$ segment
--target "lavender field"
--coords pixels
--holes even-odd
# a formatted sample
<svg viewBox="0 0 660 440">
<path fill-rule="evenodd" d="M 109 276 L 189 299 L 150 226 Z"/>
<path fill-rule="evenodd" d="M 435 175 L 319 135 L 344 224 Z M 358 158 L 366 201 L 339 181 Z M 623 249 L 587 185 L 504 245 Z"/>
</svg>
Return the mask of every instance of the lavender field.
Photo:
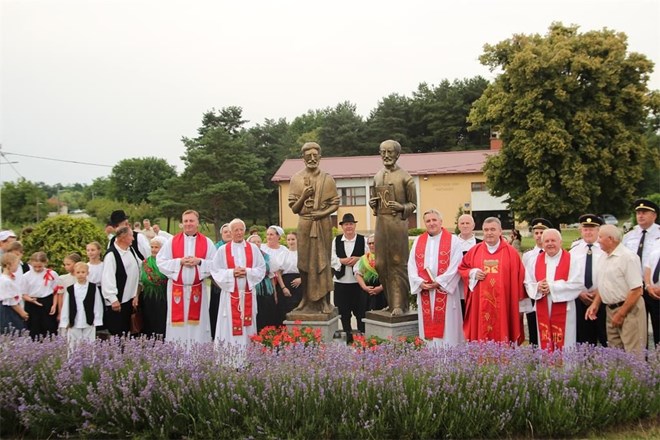
<svg viewBox="0 0 660 440">
<path fill-rule="evenodd" d="M 0 341 L 0 437 L 153 438 L 368 438 L 448 438 L 572 437 L 592 434 L 611 426 L 660 415 L 660 352 L 649 352 L 647 361 L 610 349 L 582 347 L 570 352 L 549 354 L 529 347 L 512 348 L 496 344 L 471 344 L 448 350 L 417 348 L 412 344 L 384 344 L 365 349 L 332 344 L 306 347 L 297 344 L 275 352 L 254 344 L 245 354 L 226 348 L 214 349 L 212 344 L 187 347 L 143 339 L 106 341 L 87 345 L 69 355 L 65 341 L 58 339 L 34 343 L 28 338 L 1 336 Z"/>
</svg>

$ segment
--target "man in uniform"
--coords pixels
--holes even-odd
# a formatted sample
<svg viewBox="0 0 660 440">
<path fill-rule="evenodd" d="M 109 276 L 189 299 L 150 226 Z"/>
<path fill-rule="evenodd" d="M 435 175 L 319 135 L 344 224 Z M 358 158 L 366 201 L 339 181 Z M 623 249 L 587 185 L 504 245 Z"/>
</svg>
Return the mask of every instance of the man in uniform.
<svg viewBox="0 0 660 440">
<path fill-rule="evenodd" d="M 639 199 L 634 202 L 634 207 L 636 214 L 637 225 L 623 237 L 623 245 L 639 256 L 641 261 L 640 270 L 643 273 L 644 266 L 649 259 L 654 247 L 660 245 L 660 226 L 656 223 L 659 208 L 657 204 L 647 199 Z M 654 298 L 644 289 L 643 296 L 647 312 L 650 316 L 652 325 L 654 346 L 660 344 L 660 300 Z"/>
<path fill-rule="evenodd" d="M 599 229 L 603 222 L 601 218 L 593 214 L 583 214 L 579 219 L 581 239 L 575 242 L 570 251 L 573 263 L 578 267 L 580 279 L 584 282 L 578 297 L 575 302 L 576 306 L 577 342 L 595 345 L 599 342 L 602 346 L 607 346 L 607 335 L 605 325 L 605 305 L 602 303 L 597 313 L 597 319 L 593 321 L 585 318 L 586 309 L 592 304 L 598 284 L 599 275 L 597 269 L 599 261 L 604 254 L 598 243 L 598 235 Z"/>
</svg>

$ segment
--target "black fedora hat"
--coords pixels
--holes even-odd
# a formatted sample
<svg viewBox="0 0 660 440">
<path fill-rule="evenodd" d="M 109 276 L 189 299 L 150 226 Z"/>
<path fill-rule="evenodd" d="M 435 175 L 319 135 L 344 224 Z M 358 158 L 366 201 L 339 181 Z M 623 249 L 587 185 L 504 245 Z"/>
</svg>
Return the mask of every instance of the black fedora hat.
<svg viewBox="0 0 660 440">
<path fill-rule="evenodd" d="M 357 223 L 352 213 L 348 213 L 344 214 L 340 223 L 338 224 L 342 225 L 344 223 Z"/>
<path fill-rule="evenodd" d="M 122 210 L 116 210 L 111 213 L 110 219 L 110 223 L 114 226 L 128 219 L 128 217 L 124 211 Z"/>
</svg>

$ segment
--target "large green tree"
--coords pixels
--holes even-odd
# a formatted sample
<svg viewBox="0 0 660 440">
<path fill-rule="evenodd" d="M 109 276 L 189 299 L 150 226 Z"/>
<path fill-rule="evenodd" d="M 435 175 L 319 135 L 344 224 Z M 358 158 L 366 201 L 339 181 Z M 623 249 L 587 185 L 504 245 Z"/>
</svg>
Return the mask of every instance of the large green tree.
<svg viewBox="0 0 660 440">
<path fill-rule="evenodd" d="M 357 112 L 356 105 L 347 101 L 338 104 L 333 108 L 327 110 L 319 134 L 319 143 L 322 147 L 324 156 L 351 156 L 364 154 L 368 154 L 369 146 L 366 137 L 366 125 L 362 118 Z"/>
<path fill-rule="evenodd" d="M 408 97 L 394 93 L 384 98 L 380 101 L 375 109 L 371 112 L 366 124 L 367 137 L 373 149 L 372 154 L 378 153 L 378 146 L 382 141 L 390 139 L 398 141 L 402 146 L 402 152 L 411 152 L 412 145 L 410 141 L 411 109 L 411 101 Z"/>
<path fill-rule="evenodd" d="M 48 211 L 55 209 L 47 203 L 48 196 L 46 192 L 36 184 L 22 178 L 15 182 L 6 182 L 2 185 L 1 192 L 1 214 L 3 225 L 22 225 L 40 220 L 46 217 Z"/>
<path fill-rule="evenodd" d="M 451 82 L 444 80 L 436 87 L 422 82 L 413 94 L 410 105 L 409 137 L 413 151 L 420 152 L 462 150 L 487 147 L 489 137 L 486 129 L 480 127 L 468 133 L 467 117 L 473 104 L 480 96 L 489 84 L 484 78 L 478 76 L 470 79 L 458 80 Z"/>
<path fill-rule="evenodd" d="M 164 159 L 153 157 L 147 157 L 145 158 L 138 158 L 124 159 L 114 166 L 109 179 L 112 183 L 113 196 L 119 200 L 123 200 L 129 203 L 136 204 L 143 202 L 150 202 L 149 194 L 161 186 L 164 181 L 176 176 L 175 168 Z"/>
<path fill-rule="evenodd" d="M 626 35 L 606 29 L 579 33 L 577 27 L 553 23 L 546 35 L 516 35 L 495 45 L 486 45 L 480 61 L 494 70 L 501 69 L 501 73 L 476 102 L 468 118 L 475 127 L 492 126 L 499 130 L 504 145 L 500 153 L 487 161 L 485 171 L 490 192 L 497 196 L 508 195 L 510 206 L 519 218 L 545 216 L 557 222 L 574 221 L 575 215 L 585 212 L 623 212 L 630 203 L 635 187 L 642 175 L 642 165 L 646 152 L 644 122 L 647 116 L 648 82 L 653 65 L 644 55 L 628 52 Z"/>
<path fill-rule="evenodd" d="M 229 111 L 225 109 L 206 112 L 203 118 L 203 126 L 197 131 L 201 134 L 196 138 L 182 138 L 186 149 L 182 159 L 185 164 L 185 169 L 179 178 L 169 179 L 166 183 L 166 191 L 169 197 L 154 201 L 158 208 L 174 208 L 179 202 L 182 209 L 196 209 L 200 214 L 202 221 L 213 224 L 216 238 L 219 239 L 219 226 L 235 217 L 244 217 L 253 213 L 253 207 L 264 203 L 267 193 L 263 183 L 264 170 L 263 161 L 253 152 L 249 150 L 240 107 L 231 107 Z"/>
</svg>

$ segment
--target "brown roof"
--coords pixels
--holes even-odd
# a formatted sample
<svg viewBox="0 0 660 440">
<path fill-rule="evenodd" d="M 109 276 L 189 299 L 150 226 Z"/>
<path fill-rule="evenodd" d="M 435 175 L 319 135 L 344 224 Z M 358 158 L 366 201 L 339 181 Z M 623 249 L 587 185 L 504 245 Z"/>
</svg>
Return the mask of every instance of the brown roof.
<svg viewBox="0 0 660 440">
<path fill-rule="evenodd" d="M 469 151 L 462 151 L 402 154 L 396 163 L 412 175 L 461 174 L 481 172 L 487 158 L 499 151 L 492 150 L 473 150 Z M 379 155 L 372 156 L 330 157 L 321 157 L 321 169 L 336 178 L 350 178 L 369 177 L 375 175 L 382 167 L 382 162 Z M 272 178 L 273 182 L 289 181 L 292 176 L 304 167 L 303 159 L 286 159 Z"/>
</svg>

